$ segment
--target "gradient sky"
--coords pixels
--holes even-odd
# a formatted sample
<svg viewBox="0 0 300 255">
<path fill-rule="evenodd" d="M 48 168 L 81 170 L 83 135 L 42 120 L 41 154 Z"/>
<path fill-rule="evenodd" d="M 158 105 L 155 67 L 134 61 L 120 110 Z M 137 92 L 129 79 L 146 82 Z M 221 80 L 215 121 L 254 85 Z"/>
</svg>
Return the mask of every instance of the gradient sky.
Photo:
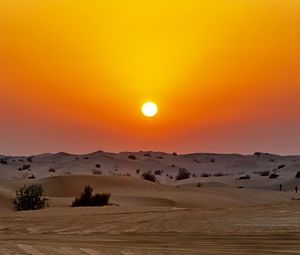
<svg viewBox="0 0 300 255">
<path fill-rule="evenodd" d="M 100 149 L 108 151 L 139 150 L 153 150 L 185 152 L 227 152 L 252 153 L 257 150 L 285 154 L 300 154 L 300 1 L 294 0 L 164 0 L 96 0 L 92 1 L 60 0 L 0 0 L 0 154 L 29 154 L 62 151 L 82 153 Z M 145 118 L 140 111 L 141 104 L 151 99 L 159 106 L 159 114 L 153 118 Z"/>
</svg>

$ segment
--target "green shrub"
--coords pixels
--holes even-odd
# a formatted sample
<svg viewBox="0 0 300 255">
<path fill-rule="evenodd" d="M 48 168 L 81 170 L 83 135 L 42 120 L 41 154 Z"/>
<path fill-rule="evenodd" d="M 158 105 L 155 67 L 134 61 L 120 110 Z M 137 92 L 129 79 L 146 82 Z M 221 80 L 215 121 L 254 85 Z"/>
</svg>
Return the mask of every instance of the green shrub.
<svg viewBox="0 0 300 255">
<path fill-rule="evenodd" d="M 76 207 L 93 206 L 103 206 L 108 204 L 110 198 L 110 194 L 109 193 L 95 194 L 93 197 L 93 190 L 90 186 L 86 186 L 80 197 L 75 199 L 72 204 L 72 207 Z"/>
<path fill-rule="evenodd" d="M 21 188 L 16 193 L 16 195 L 11 201 L 15 209 L 15 210 L 19 211 L 24 210 L 35 210 L 43 208 L 48 207 L 48 199 L 44 197 L 44 191 L 41 185 L 39 184 L 31 184 L 33 185 L 26 186 L 26 185 Z"/>
</svg>

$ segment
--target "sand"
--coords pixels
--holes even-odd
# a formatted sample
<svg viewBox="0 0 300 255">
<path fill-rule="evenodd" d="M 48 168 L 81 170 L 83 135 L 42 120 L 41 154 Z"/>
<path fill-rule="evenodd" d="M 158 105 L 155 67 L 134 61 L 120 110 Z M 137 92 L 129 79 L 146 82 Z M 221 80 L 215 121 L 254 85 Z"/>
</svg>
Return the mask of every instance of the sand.
<svg viewBox="0 0 300 255">
<path fill-rule="evenodd" d="M 294 186 L 300 183 L 295 177 L 299 159 L 297 156 L 284 157 L 266 154 L 258 156 L 201 154 L 177 155 L 151 152 L 151 157 L 141 155 L 148 154 L 143 152 L 135 153 L 137 160 L 128 160 L 129 153 L 112 154 L 101 152 L 80 156 L 63 153 L 34 156 L 30 174 L 38 175 L 36 179 L 28 179 L 18 175 L 22 172 L 16 169 L 18 157 L 10 157 L 7 164 L 1 166 L 1 171 L 7 173 L 0 180 L 0 254 L 61 254 L 110 255 L 119 254 L 128 255 L 141 254 L 145 255 L 152 254 L 300 254 L 300 199 L 300 195 L 293 192 Z M 50 207 L 43 210 L 15 212 L 11 207 L 10 199 L 14 196 L 15 190 L 25 184 L 40 183 L 44 188 L 47 196 L 50 200 Z M 97 208 L 74 208 L 70 207 L 74 197 L 79 195 L 85 185 L 91 185 L 96 192 L 111 192 L 111 205 Z M 154 171 L 157 167 L 157 163 L 165 173 L 159 177 L 160 183 L 145 182 L 135 171 L 138 165 Z M 187 180 L 177 181 L 167 179 L 166 173 L 176 175 L 178 168 L 171 167 L 172 163 L 187 168 L 198 175 Z M 256 171 L 268 170 L 282 164 L 286 166 L 278 170 L 280 177 L 274 180 L 252 173 Z M 96 161 L 101 165 L 102 175 L 94 175 L 88 170 Z M 227 176 L 203 178 L 200 173 L 209 172 L 213 173 L 224 172 Z M 237 180 L 241 174 L 251 174 L 251 180 Z M 48 170 L 55 160 L 57 172 L 51 174 Z M 118 165 L 118 171 L 106 169 L 105 164 L 115 167 Z M 283 184 L 284 192 L 278 192 L 279 183 Z M 111 175 L 110 171 L 119 172 L 118 176 Z M 195 158 L 206 162 L 202 163 L 194 162 Z M 60 174 L 68 168 L 70 173 Z M 132 176 L 122 176 L 130 171 Z M 216 162 L 209 162 L 212 156 Z M 202 187 L 196 187 L 200 181 Z M 27 162 L 27 158 L 20 158 Z"/>
</svg>

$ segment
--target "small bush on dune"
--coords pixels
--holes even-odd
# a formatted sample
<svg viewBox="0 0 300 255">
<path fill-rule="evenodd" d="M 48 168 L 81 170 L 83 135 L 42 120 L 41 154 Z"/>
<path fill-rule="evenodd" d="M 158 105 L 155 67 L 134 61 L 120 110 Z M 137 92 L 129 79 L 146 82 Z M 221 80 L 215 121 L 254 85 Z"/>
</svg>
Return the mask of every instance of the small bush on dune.
<svg viewBox="0 0 300 255">
<path fill-rule="evenodd" d="M 129 155 L 128 158 L 132 160 L 136 160 L 138 158 L 134 155 Z"/>
<path fill-rule="evenodd" d="M 52 168 L 49 168 L 48 172 L 55 173 L 56 171 L 56 169 L 51 167 Z"/>
<path fill-rule="evenodd" d="M 177 176 L 176 175 L 176 180 L 181 180 L 190 178 L 191 173 L 185 168 L 179 168 L 179 172 Z"/>
<path fill-rule="evenodd" d="M 93 197 L 93 190 L 90 186 L 86 186 L 80 197 L 75 199 L 72 204 L 72 207 L 76 207 L 93 206 L 103 206 L 108 204 L 110 198 L 110 194 L 109 193 L 95 194 Z"/>
<path fill-rule="evenodd" d="M 223 173 L 217 173 L 213 175 L 216 177 L 222 177 L 226 175 Z"/>
<path fill-rule="evenodd" d="M 153 182 L 156 182 L 157 180 L 155 176 L 151 171 L 146 171 L 148 172 L 144 172 L 142 175 L 142 178 L 145 180 Z"/>
<path fill-rule="evenodd" d="M 26 185 L 16 192 L 16 195 L 11 201 L 15 209 L 15 210 L 19 211 L 24 210 L 34 210 L 44 208 L 48 206 L 48 199 L 44 197 L 44 191 L 41 185 L 39 184 L 31 184 L 33 185 L 26 186 Z"/>
<path fill-rule="evenodd" d="M 248 180 L 252 177 L 250 175 L 246 175 L 245 176 L 241 176 L 240 175 L 239 180 Z"/>
<path fill-rule="evenodd" d="M 295 178 L 300 178 L 300 171 L 298 171 L 295 176 Z"/>
<path fill-rule="evenodd" d="M 160 170 L 155 170 L 154 173 L 156 175 L 161 175 L 162 173 L 162 171 Z"/>
<path fill-rule="evenodd" d="M 100 170 L 95 169 L 91 171 L 93 172 L 92 173 L 95 175 L 101 175 L 102 173 L 102 171 Z"/>
<path fill-rule="evenodd" d="M 279 174 L 273 173 L 268 177 L 271 179 L 275 179 L 279 177 Z"/>
<path fill-rule="evenodd" d="M 260 176 L 269 176 L 270 175 L 270 171 L 266 170 L 267 171 L 262 171 L 260 174 Z"/>
</svg>

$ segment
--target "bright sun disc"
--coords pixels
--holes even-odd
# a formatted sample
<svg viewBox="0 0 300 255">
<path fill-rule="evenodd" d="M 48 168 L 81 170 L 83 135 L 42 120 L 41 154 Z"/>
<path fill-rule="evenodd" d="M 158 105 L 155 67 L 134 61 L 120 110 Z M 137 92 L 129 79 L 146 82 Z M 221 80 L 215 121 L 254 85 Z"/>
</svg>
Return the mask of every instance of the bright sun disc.
<svg viewBox="0 0 300 255">
<path fill-rule="evenodd" d="M 147 117 L 152 117 L 156 115 L 158 110 L 157 105 L 155 103 L 151 102 L 147 102 L 143 104 L 142 109 L 142 113 Z"/>
</svg>

